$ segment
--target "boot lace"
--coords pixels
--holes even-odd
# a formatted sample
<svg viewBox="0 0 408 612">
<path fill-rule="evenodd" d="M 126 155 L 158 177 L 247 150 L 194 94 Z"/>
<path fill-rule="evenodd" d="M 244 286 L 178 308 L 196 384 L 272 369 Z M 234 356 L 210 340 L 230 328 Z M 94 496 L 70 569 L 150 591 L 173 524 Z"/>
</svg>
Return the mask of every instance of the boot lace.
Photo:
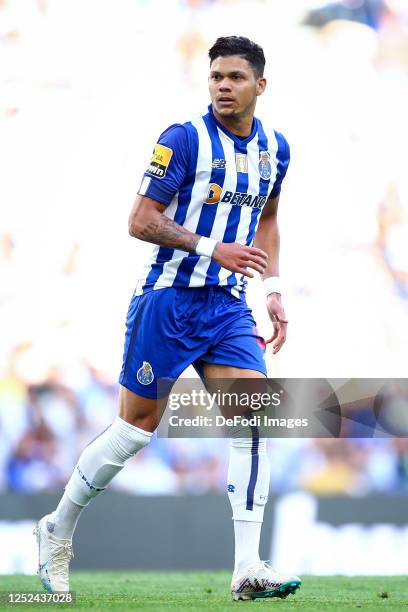
<svg viewBox="0 0 408 612">
<path fill-rule="evenodd" d="M 50 544 L 52 548 L 53 571 L 57 574 L 62 574 L 66 573 L 68 569 L 68 565 L 70 561 L 74 556 L 72 548 L 72 543 L 68 541 L 62 544 L 51 541 Z"/>
</svg>

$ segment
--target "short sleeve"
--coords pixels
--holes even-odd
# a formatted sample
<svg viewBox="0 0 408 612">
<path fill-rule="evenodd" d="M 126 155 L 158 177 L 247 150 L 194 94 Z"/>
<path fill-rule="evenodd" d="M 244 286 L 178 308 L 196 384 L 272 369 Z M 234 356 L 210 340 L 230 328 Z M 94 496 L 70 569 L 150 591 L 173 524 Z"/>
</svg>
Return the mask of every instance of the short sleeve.
<svg viewBox="0 0 408 612">
<path fill-rule="evenodd" d="M 152 158 L 144 174 L 138 193 L 140 195 L 144 195 L 158 201 L 164 205 L 168 205 L 178 191 L 188 172 L 190 153 L 189 135 L 187 129 L 182 124 L 174 124 L 168 128 L 163 132 L 154 148 Z"/>
<path fill-rule="evenodd" d="M 289 165 L 290 159 L 290 149 L 288 143 L 282 134 L 275 132 L 276 138 L 278 143 L 277 160 L 277 172 L 276 179 L 271 192 L 270 198 L 275 198 L 280 194 L 282 182 L 286 174 Z"/>
</svg>

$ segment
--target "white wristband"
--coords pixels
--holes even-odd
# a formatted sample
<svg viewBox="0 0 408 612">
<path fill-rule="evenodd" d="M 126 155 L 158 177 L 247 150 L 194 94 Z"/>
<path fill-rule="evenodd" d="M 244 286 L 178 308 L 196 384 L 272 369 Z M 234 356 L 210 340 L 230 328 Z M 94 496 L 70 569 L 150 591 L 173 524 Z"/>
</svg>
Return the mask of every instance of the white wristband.
<svg viewBox="0 0 408 612">
<path fill-rule="evenodd" d="M 272 293 L 277 293 L 281 294 L 282 292 L 281 278 L 276 276 L 272 276 L 267 278 L 263 280 L 263 284 L 265 293 L 265 297 L 266 297 Z"/>
<path fill-rule="evenodd" d="M 195 251 L 198 255 L 203 256 L 210 258 L 212 257 L 214 251 L 217 244 L 217 240 L 210 238 L 205 237 L 201 237 L 197 243 Z"/>
</svg>

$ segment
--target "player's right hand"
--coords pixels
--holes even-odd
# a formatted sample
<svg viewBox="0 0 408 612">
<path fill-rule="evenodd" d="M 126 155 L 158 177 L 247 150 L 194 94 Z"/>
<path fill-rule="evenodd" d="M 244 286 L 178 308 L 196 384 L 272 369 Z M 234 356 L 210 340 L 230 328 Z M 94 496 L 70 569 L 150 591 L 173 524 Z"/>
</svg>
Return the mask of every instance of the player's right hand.
<svg viewBox="0 0 408 612">
<path fill-rule="evenodd" d="M 253 278 L 255 275 L 246 269 L 250 268 L 263 274 L 266 268 L 268 256 L 265 252 L 258 248 L 248 246 L 235 243 L 226 243 L 218 242 L 213 253 L 213 259 L 223 267 L 233 272 L 242 274 L 249 278 Z"/>
</svg>

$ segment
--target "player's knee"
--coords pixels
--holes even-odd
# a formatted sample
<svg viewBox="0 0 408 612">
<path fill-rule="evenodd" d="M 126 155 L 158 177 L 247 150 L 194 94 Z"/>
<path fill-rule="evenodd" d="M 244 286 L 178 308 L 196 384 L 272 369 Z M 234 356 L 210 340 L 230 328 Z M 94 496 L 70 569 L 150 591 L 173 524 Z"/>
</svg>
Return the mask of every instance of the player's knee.
<svg viewBox="0 0 408 612">
<path fill-rule="evenodd" d="M 118 416 L 113 423 L 105 431 L 89 444 L 83 452 L 81 456 L 82 461 L 86 461 L 91 466 L 96 463 L 123 466 L 124 462 L 146 446 L 151 440 L 152 434 L 125 421 Z"/>
<path fill-rule="evenodd" d="M 157 428 L 160 416 L 159 406 L 161 401 L 154 399 L 144 398 L 134 393 L 128 389 L 122 386 L 120 390 L 119 413 L 119 417 L 124 421 L 130 425 L 138 428 L 144 431 L 152 432 Z"/>
<path fill-rule="evenodd" d="M 151 439 L 152 435 L 151 433 L 126 421 L 119 417 L 118 416 L 110 428 L 109 445 L 113 453 L 114 457 L 124 462 L 143 448 L 148 445 Z"/>
</svg>

